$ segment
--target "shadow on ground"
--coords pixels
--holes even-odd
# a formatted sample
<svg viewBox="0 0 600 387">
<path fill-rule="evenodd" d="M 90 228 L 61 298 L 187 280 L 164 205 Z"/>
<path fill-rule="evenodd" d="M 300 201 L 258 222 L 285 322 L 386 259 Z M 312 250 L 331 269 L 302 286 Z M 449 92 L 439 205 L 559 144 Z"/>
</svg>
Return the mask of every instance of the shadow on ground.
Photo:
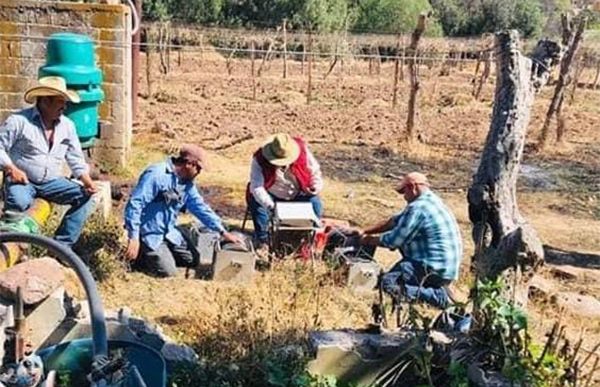
<svg viewBox="0 0 600 387">
<path fill-rule="evenodd" d="M 544 245 L 545 261 L 555 265 L 569 265 L 589 269 L 600 270 L 600 255 L 594 254 L 590 254 L 564 250 L 547 245 Z"/>
</svg>

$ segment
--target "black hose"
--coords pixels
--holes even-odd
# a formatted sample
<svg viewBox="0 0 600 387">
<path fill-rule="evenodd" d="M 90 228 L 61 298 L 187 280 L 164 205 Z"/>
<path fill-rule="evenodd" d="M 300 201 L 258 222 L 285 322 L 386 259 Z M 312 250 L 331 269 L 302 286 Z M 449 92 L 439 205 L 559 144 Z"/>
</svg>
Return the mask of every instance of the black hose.
<svg viewBox="0 0 600 387">
<path fill-rule="evenodd" d="M 56 256 L 60 262 L 72 268 L 76 273 L 85 290 L 88 300 L 91 318 L 93 351 L 94 357 L 108 357 L 108 347 L 107 336 L 103 306 L 97 290 L 96 284 L 88 268 L 74 252 L 53 239 L 39 235 L 15 232 L 9 232 L 5 233 L 0 233 L 0 245 L 7 243 L 26 243 L 43 247 Z"/>
</svg>

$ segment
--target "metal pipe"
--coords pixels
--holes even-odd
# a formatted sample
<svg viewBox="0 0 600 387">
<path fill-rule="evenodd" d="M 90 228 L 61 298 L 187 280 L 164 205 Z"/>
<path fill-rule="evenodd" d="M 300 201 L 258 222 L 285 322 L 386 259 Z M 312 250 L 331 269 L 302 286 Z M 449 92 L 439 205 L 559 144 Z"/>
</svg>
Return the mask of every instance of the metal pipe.
<svg viewBox="0 0 600 387">
<path fill-rule="evenodd" d="M 132 91 L 131 95 L 132 101 L 132 119 L 135 123 L 137 117 L 138 107 L 139 78 L 138 75 L 140 67 L 140 42 L 142 14 L 142 0 L 134 0 L 135 7 L 130 3 L 133 12 L 137 11 L 137 18 L 136 22 L 138 27 L 135 31 L 132 31 L 132 67 L 131 69 L 132 73 L 131 77 L 132 85 Z"/>
<path fill-rule="evenodd" d="M 44 236 L 14 232 L 9 232 L 5 233 L 0 233 L 0 244 L 11 243 L 24 243 L 36 245 L 45 248 L 57 258 L 60 262 L 72 268 L 76 273 L 80 281 L 83 285 L 87 296 L 90 312 L 92 331 L 93 354 L 95 358 L 108 356 L 108 346 L 104 312 L 101 300 L 94 280 L 88 268 L 74 252 L 53 239 Z"/>
</svg>

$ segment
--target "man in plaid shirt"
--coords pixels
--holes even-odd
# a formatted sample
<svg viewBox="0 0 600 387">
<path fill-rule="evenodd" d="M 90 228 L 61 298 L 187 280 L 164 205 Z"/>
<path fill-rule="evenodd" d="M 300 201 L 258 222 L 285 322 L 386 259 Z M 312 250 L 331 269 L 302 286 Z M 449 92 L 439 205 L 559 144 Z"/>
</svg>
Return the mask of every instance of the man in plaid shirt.
<svg viewBox="0 0 600 387">
<path fill-rule="evenodd" d="M 416 171 L 404 176 L 396 188 L 397 192 L 403 195 L 408 204 L 403 211 L 384 221 L 362 231 L 362 244 L 382 246 L 391 249 L 398 249 L 404 258 L 395 264 L 390 271 L 382 277 L 382 286 L 385 291 L 395 297 L 403 296 L 411 300 L 419 300 L 441 308 L 447 306 L 450 300 L 448 285 L 458 278 L 459 268 L 462 255 L 462 242 L 460 232 L 455 218 L 439 197 L 430 190 L 426 176 Z"/>
</svg>

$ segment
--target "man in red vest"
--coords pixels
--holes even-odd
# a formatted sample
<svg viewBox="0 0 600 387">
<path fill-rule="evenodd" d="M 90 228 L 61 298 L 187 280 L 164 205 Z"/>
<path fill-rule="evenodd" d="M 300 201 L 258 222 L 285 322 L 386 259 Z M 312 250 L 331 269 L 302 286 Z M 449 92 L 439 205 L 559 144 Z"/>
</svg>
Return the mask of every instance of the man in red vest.
<svg viewBox="0 0 600 387">
<path fill-rule="evenodd" d="M 265 249 L 268 238 L 269 213 L 273 210 L 276 201 L 306 201 L 311 202 L 314 212 L 320 218 L 322 214 L 322 204 L 318 194 L 322 191 L 323 181 L 319 164 L 303 140 L 299 137 L 292 137 L 287 134 L 279 133 L 271 137 L 268 142 L 254 153 L 251 167 L 249 193 L 248 202 L 255 230 L 255 238 L 258 250 Z"/>
</svg>

